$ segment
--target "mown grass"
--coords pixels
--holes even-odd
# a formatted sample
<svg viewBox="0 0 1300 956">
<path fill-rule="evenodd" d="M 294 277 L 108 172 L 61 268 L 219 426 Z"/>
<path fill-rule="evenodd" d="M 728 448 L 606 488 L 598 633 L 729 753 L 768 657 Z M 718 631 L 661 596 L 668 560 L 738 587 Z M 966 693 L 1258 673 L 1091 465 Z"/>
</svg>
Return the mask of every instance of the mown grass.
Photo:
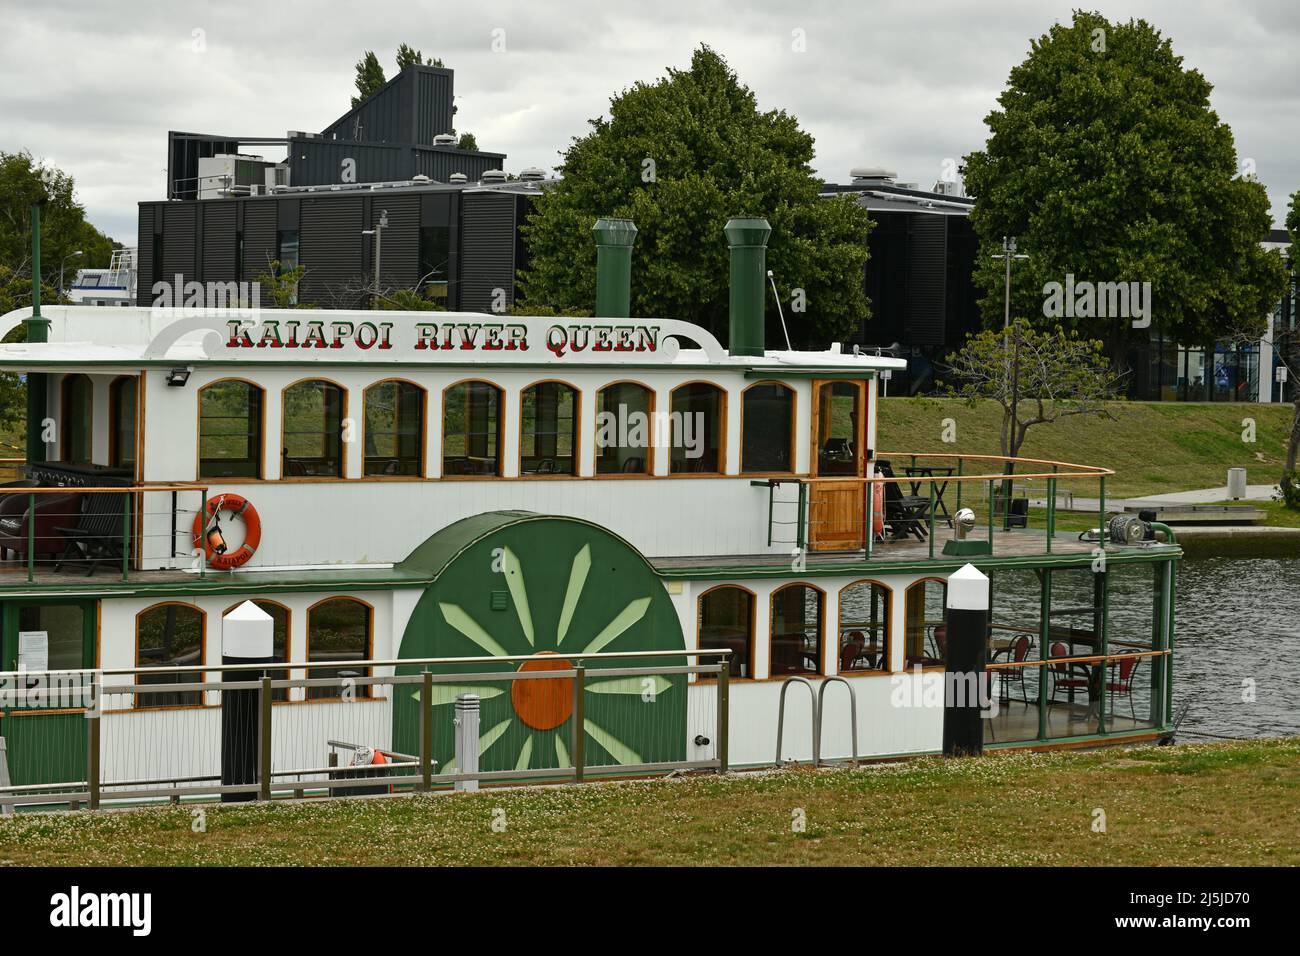
<svg viewBox="0 0 1300 956">
<path fill-rule="evenodd" d="M 0 864 L 168 865 L 397 864 L 440 865 L 1294 865 L 1300 862 L 1300 738 L 1111 751 L 1000 754 L 965 760 L 930 758 L 853 770 L 816 771 L 793 769 L 753 774 L 457 794 L 231 806 L 205 805 L 206 832 L 193 832 L 194 806 L 94 813 L 23 815 L 0 821 Z M 1104 812 L 1105 832 L 1093 827 Z"/>
<path fill-rule="evenodd" d="M 1280 475 L 1293 409 L 1287 405 L 1114 402 L 1107 407 L 1113 419 L 1081 415 L 1030 428 L 1021 456 L 1106 466 L 1117 473 L 1105 484 L 1107 497 L 1127 497 L 1223 486 L 1228 467 L 1246 467 L 1250 484 L 1276 483 Z M 877 447 L 886 452 L 943 452 L 973 454 L 998 454 L 1001 411 L 992 401 L 972 407 L 957 399 L 887 398 L 880 402 Z M 1097 481 L 1061 482 L 1061 490 L 1071 487 L 1077 496 L 1097 497 Z M 943 443 L 945 418 L 955 424 L 955 443 Z M 1245 441 L 1251 427 L 1242 420 L 1254 420 L 1254 442 Z"/>
</svg>

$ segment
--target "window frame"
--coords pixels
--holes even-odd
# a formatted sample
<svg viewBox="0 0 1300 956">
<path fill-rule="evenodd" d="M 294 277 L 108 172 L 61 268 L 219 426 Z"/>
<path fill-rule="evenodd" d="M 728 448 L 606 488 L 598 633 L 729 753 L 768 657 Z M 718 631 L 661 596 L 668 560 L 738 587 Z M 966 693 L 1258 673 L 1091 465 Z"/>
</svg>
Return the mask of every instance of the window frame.
<svg viewBox="0 0 1300 956">
<path fill-rule="evenodd" d="M 788 476 L 798 474 L 797 463 L 798 435 L 797 431 L 798 413 L 798 391 L 786 383 L 776 379 L 766 379 L 751 383 L 742 390 L 740 397 L 740 435 L 739 474 L 754 476 Z M 790 396 L 789 425 L 789 469 L 785 471 L 757 470 L 746 470 L 745 465 L 745 427 L 746 423 L 745 406 L 747 396 L 751 390 L 761 386 L 776 386 L 785 390 Z"/>
<path fill-rule="evenodd" d="M 109 448 L 108 461 L 111 468 L 131 468 L 133 474 L 139 475 L 140 451 L 140 425 L 141 421 L 140 406 L 141 389 L 139 375 L 118 375 L 111 380 L 109 386 Z M 123 387 L 130 383 L 134 388 L 134 395 L 132 423 L 132 460 L 128 463 L 121 462 L 122 438 L 119 432 L 121 404 Z"/>
<path fill-rule="evenodd" d="M 268 669 L 268 676 L 275 680 L 290 679 L 293 665 L 292 655 L 293 635 L 292 627 L 293 619 L 292 609 L 281 601 L 262 597 L 251 597 L 235 603 L 221 612 L 224 631 L 224 621 L 225 617 L 248 600 L 259 606 L 264 605 L 272 605 L 284 611 L 285 617 L 285 658 L 283 662 L 273 661 L 274 667 Z M 282 703 L 291 701 L 291 691 L 288 687 L 273 690 L 273 703 Z M 278 671 L 283 671 L 283 677 L 275 676 Z"/>
<path fill-rule="evenodd" d="M 441 393 L 439 443 L 439 470 L 440 480 L 498 480 L 504 477 L 506 400 L 506 392 L 503 387 L 487 379 L 473 377 L 458 380 L 444 387 Z M 446 466 L 447 462 L 446 444 L 449 433 L 447 429 L 448 395 L 453 389 L 474 384 L 483 384 L 493 389 L 497 396 L 496 449 L 496 471 L 489 474 L 448 474 Z M 469 447 L 468 413 L 466 419 L 466 429 L 458 434 L 465 438 L 467 460 Z"/>
<path fill-rule="evenodd" d="M 695 642 L 697 651 L 704 649 L 701 643 L 701 633 L 703 625 L 703 601 L 711 594 L 726 589 L 737 590 L 747 595 L 749 599 L 748 642 L 747 667 L 749 677 L 740 677 L 729 674 L 728 682 L 756 680 L 757 642 L 757 614 L 759 595 L 753 590 L 740 584 L 717 584 L 696 595 L 695 608 Z M 718 678 L 708 675 L 697 675 L 697 682 L 714 682 Z"/>
<path fill-rule="evenodd" d="M 336 671 L 344 667 L 348 661 L 336 662 L 312 662 L 311 657 L 312 633 L 312 613 L 322 606 L 334 602 L 347 602 L 362 606 L 366 611 L 366 645 L 363 657 L 349 660 L 365 661 L 373 660 L 375 610 L 374 605 L 367 601 L 350 595 L 332 595 L 315 602 L 306 609 L 306 623 L 304 639 L 304 660 L 302 665 L 309 680 L 312 676 L 313 663 L 316 669 L 328 669 Z M 318 688 L 306 687 L 303 701 L 308 703 L 335 702 L 342 700 L 342 696 L 313 696 L 312 691 Z M 362 684 L 357 686 L 356 700 L 380 700 L 374 695 L 373 684 Z M 374 676 L 372 667 L 365 667 L 361 676 L 368 678 Z M 319 688 L 326 692 L 330 688 Z"/>
<path fill-rule="evenodd" d="M 520 480 L 551 479 L 575 479 L 581 476 L 581 442 L 582 422 L 581 407 L 582 391 L 570 382 L 554 378 L 547 378 L 535 381 L 519 389 L 519 429 L 517 446 L 518 476 Z M 573 468 L 570 473 L 529 473 L 524 471 L 524 398 L 527 393 L 544 384 L 554 384 L 570 389 L 573 396 L 573 426 L 571 436 Z M 558 440 L 561 433 L 557 430 L 556 436 L 558 452 Z M 559 420 L 557 414 L 557 429 Z"/>
<path fill-rule="evenodd" d="M 196 393 L 196 421 L 197 425 L 196 472 L 197 480 L 218 481 L 225 483 L 238 483 L 264 480 L 266 474 L 267 418 L 267 390 L 251 380 L 236 376 L 216 379 L 201 386 Z M 257 418 L 258 430 L 257 454 L 256 459 L 258 473 L 254 476 L 231 476 L 205 475 L 203 468 L 202 445 L 203 403 L 203 393 L 213 386 L 230 382 L 238 382 L 261 394 L 259 401 L 260 406 Z M 214 461 L 219 459 L 208 459 Z"/>
<path fill-rule="evenodd" d="M 94 454 L 94 382 L 89 374 L 77 372 L 64 374 L 60 382 L 59 405 L 59 462 L 69 464 L 93 464 Z M 73 431 L 69 426 L 71 419 L 71 403 L 69 399 L 70 385 L 79 379 L 85 381 L 87 390 L 87 407 L 84 422 L 86 457 L 84 461 L 79 462 L 70 457 L 71 444 L 69 438 Z"/>
<path fill-rule="evenodd" d="M 823 677 L 827 674 L 826 661 L 827 642 L 826 637 L 826 625 L 827 591 L 808 581 L 790 581 L 771 591 L 769 596 L 768 643 L 768 677 L 779 677 L 783 679 L 787 677 L 810 676 Z M 811 589 L 819 595 L 818 630 L 818 669 L 811 671 L 776 672 L 773 667 L 773 656 L 776 644 L 774 628 L 776 615 L 775 608 L 778 595 L 785 591 L 796 587 Z"/>
<path fill-rule="evenodd" d="M 332 482 L 347 480 L 348 450 L 349 442 L 343 440 L 343 432 L 349 413 L 349 389 L 339 382 L 318 376 L 309 376 L 290 383 L 282 388 L 280 394 L 280 469 L 279 480 L 293 482 Z M 337 437 L 339 448 L 338 475 L 286 475 L 286 466 L 288 459 L 286 437 L 286 419 L 288 407 L 287 394 L 292 389 L 308 383 L 319 383 L 338 389 L 340 396 L 339 423 L 339 433 Z M 321 434 L 328 438 L 329 430 L 322 430 Z"/>
<path fill-rule="evenodd" d="M 150 669 L 150 665 L 142 665 L 140 655 L 141 619 L 147 614 L 169 606 L 179 607 L 198 614 L 199 618 L 199 662 L 194 671 L 200 678 L 196 681 L 173 680 L 172 683 L 206 683 L 207 647 L 207 612 L 197 604 L 176 600 L 165 600 L 149 605 L 136 613 L 134 619 L 134 667 L 137 672 L 134 677 L 136 683 L 146 683 L 139 678 Z M 204 700 L 205 691 L 172 691 L 179 694 L 193 693 L 198 695 L 198 702 L 186 704 L 141 704 L 141 696 L 139 692 L 132 695 L 132 710 L 199 709 L 207 706 Z M 159 681 L 158 686 L 166 686 L 166 682 Z M 183 675 L 167 675 L 178 677 Z"/>
<path fill-rule="evenodd" d="M 668 447 L 669 467 L 667 477 L 689 478 L 725 477 L 729 475 L 727 469 L 728 441 L 727 443 L 729 394 L 726 388 L 713 381 L 698 379 L 682 382 L 670 389 L 668 406 L 669 420 L 669 440 Z M 713 388 L 720 396 L 717 418 L 718 448 L 718 469 L 714 471 L 673 471 L 674 456 L 673 452 L 676 447 L 676 426 L 672 418 L 675 403 L 674 398 L 678 392 L 694 385 L 704 385 Z"/>
<path fill-rule="evenodd" d="M 409 379 L 392 377 L 370 383 L 362 388 L 361 443 L 362 469 L 361 478 L 368 480 L 404 480 L 411 481 L 425 478 L 428 473 L 428 389 Z M 376 388 L 388 384 L 397 384 L 400 393 L 400 387 L 405 385 L 417 390 L 419 394 L 419 420 L 418 427 L 419 451 L 416 475 L 388 475 L 367 473 L 367 464 L 370 458 L 365 452 L 367 432 L 369 428 L 368 402 L 371 391 Z"/>
<path fill-rule="evenodd" d="M 947 609 L 946 602 L 948 583 L 947 579 L 933 575 L 928 575 L 923 577 L 916 579 L 903 589 L 904 610 L 903 621 L 903 663 L 904 671 L 910 671 L 914 668 L 909 663 L 907 642 L 910 620 L 907 603 L 907 598 L 912 589 L 932 581 L 940 584 L 944 590 L 944 599 L 943 603 L 945 623 L 947 619 Z M 922 665 L 922 671 L 943 670 L 943 663 Z M 922 603 L 922 642 L 925 638 L 924 633 L 925 624 L 924 611 L 924 603 Z"/>
<path fill-rule="evenodd" d="M 851 675 L 873 675 L 893 673 L 892 660 L 892 650 L 894 645 L 893 618 L 895 595 L 893 586 L 874 578 L 863 578 L 845 584 L 837 591 L 837 639 L 835 651 L 836 673 Z M 848 670 L 841 670 L 842 637 L 846 627 L 844 623 L 843 606 L 845 591 L 862 585 L 869 585 L 881 588 L 885 596 L 884 623 L 881 660 L 883 666 L 875 668 L 855 668 Z"/>
<path fill-rule="evenodd" d="M 655 414 L 657 393 L 655 389 L 640 381 L 632 379 L 620 379 L 606 383 L 595 390 L 592 427 L 593 461 L 593 477 L 604 479 L 630 479 L 655 477 Z M 596 442 L 597 424 L 601 409 L 601 396 L 609 388 L 630 385 L 641 388 L 648 397 L 647 406 L 648 426 L 649 432 L 643 457 L 645 470 L 638 472 L 600 472 L 601 446 Z"/>
</svg>

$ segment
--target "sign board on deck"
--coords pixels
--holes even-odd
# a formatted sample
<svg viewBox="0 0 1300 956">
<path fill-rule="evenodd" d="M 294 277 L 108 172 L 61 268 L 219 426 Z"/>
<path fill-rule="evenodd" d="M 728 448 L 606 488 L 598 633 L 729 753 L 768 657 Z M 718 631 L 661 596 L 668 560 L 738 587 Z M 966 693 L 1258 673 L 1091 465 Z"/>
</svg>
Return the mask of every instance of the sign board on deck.
<svg viewBox="0 0 1300 956">
<path fill-rule="evenodd" d="M 19 649 L 18 658 L 18 672 L 41 672 L 49 669 L 49 642 L 48 631 L 19 631 L 18 636 Z"/>
</svg>

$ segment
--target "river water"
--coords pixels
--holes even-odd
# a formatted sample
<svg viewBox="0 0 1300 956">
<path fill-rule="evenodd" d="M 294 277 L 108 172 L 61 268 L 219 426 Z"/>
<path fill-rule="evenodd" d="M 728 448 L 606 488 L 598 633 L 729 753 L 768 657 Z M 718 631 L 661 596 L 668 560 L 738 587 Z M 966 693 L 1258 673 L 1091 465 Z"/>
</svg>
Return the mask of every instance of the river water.
<svg viewBox="0 0 1300 956">
<path fill-rule="evenodd" d="M 1177 736 L 1181 741 L 1214 737 L 1267 737 L 1300 735 L 1300 560 L 1215 558 L 1182 561 L 1178 580 L 1174 683 L 1174 712 L 1177 717 L 1188 707 Z"/>
</svg>

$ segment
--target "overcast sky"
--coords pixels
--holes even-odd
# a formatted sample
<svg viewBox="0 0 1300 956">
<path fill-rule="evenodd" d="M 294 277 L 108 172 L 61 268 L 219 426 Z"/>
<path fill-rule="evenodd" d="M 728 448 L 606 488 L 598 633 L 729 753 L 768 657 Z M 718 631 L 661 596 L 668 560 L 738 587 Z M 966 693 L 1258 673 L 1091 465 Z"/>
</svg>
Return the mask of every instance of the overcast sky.
<svg viewBox="0 0 1300 956">
<path fill-rule="evenodd" d="M 1252 159 L 1280 222 L 1288 195 L 1300 186 L 1300 5 L 1294 0 L 1183 0 L 1063 2 L 1052 0 L 825 2 L 689 0 L 444 3 L 433 0 L 292 3 L 239 0 L 203 4 L 176 0 L 6 0 L 0 48 L 6 79 L 0 86 L 0 150 L 26 149 L 73 174 L 92 222 L 118 240 L 134 243 L 138 202 L 164 197 L 167 129 L 238 135 L 282 135 L 288 129 L 319 130 L 348 110 L 356 59 L 373 48 L 391 77 L 396 45 L 407 41 L 455 70 L 458 129 L 475 132 L 480 148 L 506 153 L 509 172 L 533 165 L 553 169 L 561 149 L 607 108 L 610 95 L 637 81 L 659 78 L 667 66 L 686 66 L 694 47 L 705 42 L 723 54 L 764 107 L 790 110 L 816 138 L 816 169 L 826 179 L 845 182 L 853 165 L 882 165 L 927 188 L 940 177 L 944 161 L 983 145 L 985 116 L 1032 39 L 1082 5 L 1114 18 L 1145 17 L 1173 39 L 1175 50 L 1214 84 L 1212 105 L 1233 128 L 1240 157 Z M 493 30 L 504 30 L 504 52 L 492 52 Z M 806 52 L 792 49 L 795 30 L 804 30 Z"/>
</svg>

